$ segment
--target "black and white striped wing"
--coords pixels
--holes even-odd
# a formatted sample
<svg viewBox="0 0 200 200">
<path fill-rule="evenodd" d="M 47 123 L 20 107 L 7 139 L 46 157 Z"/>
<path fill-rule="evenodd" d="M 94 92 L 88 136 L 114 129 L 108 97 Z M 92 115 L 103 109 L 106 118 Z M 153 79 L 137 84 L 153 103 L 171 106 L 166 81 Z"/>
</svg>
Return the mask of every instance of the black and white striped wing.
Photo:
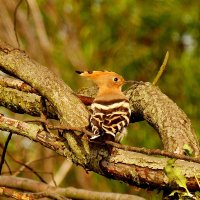
<svg viewBox="0 0 200 200">
<path fill-rule="evenodd" d="M 101 102 L 94 102 L 91 107 L 93 112 L 93 113 L 90 118 L 90 122 L 93 134 L 95 135 L 90 139 L 95 139 L 103 135 L 108 134 L 110 134 L 114 139 L 117 133 L 121 133 L 124 129 L 124 127 L 128 126 L 131 113 L 130 110 L 129 104 L 127 100 L 119 100 L 121 101 Z"/>
</svg>

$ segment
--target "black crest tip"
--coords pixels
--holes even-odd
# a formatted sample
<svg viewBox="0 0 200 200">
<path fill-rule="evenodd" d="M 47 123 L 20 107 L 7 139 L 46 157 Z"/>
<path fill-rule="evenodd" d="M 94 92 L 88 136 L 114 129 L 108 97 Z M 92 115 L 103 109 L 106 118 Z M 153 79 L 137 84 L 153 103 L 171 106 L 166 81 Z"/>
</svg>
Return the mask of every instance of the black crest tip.
<svg viewBox="0 0 200 200">
<path fill-rule="evenodd" d="M 78 74 L 82 74 L 84 72 L 82 71 L 76 70 L 75 72 Z"/>
</svg>

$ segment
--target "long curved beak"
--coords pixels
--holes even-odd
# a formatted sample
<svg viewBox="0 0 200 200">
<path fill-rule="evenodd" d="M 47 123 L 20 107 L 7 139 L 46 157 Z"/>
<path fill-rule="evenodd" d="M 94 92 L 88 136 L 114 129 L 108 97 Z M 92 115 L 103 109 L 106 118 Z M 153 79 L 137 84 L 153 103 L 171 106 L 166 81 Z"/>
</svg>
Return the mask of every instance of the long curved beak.
<svg viewBox="0 0 200 200">
<path fill-rule="evenodd" d="M 129 80 L 127 81 L 125 81 L 124 84 L 132 83 L 133 84 L 138 83 L 140 81 Z"/>
<path fill-rule="evenodd" d="M 129 80 L 124 82 L 126 84 L 130 83 L 134 83 L 136 81 Z"/>
</svg>

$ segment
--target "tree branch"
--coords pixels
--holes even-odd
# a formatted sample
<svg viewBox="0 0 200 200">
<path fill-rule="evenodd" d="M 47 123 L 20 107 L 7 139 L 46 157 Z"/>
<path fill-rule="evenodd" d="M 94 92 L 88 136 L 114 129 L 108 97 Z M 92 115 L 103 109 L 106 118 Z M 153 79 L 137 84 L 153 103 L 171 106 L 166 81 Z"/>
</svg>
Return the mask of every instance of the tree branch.
<svg viewBox="0 0 200 200">
<path fill-rule="evenodd" d="M 159 88 L 149 83 L 141 83 L 133 85 L 126 91 L 126 95 L 129 99 L 132 107 L 132 114 L 136 113 L 140 115 L 156 130 L 160 137 L 163 144 L 165 150 L 179 154 L 185 154 L 184 145 L 188 145 L 193 151 L 193 155 L 199 156 L 199 144 L 195 133 L 192 127 L 191 121 L 181 109 L 170 99 L 166 95 L 161 92 Z"/>
<path fill-rule="evenodd" d="M 88 143 L 88 139 L 81 138 L 81 136 L 68 132 L 65 136 L 66 140 L 65 141 L 53 134 L 45 131 L 41 125 L 31 124 L 12 119 L 0 115 L 0 129 L 7 130 L 26 137 L 43 145 L 70 159 L 75 163 L 83 167 L 88 170 L 91 170 L 107 177 L 120 180 L 135 185 L 140 185 L 140 187 L 163 187 L 178 188 L 181 186 L 175 185 L 170 185 L 169 181 L 164 171 L 166 165 L 169 158 L 161 158 L 131 151 L 118 148 L 119 147 L 110 147 L 105 144 L 93 143 Z M 188 188 L 194 190 L 198 188 L 198 184 L 195 179 L 194 175 L 199 176 L 200 174 L 200 164 L 177 159 L 175 166 L 176 168 L 180 169 L 187 179 Z"/>
<path fill-rule="evenodd" d="M 84 137 L 71 131 L 66 132 L 65 137 L 65 141 L 57 136 L 43 129 L 41 125 L 27 123 L 0 116 L 0 129 L 7 130 L 21 135 L 40 143 L 45 146 L 70 159 L 75 163 L 82 166 L 87 170 L 91 170 L 100 174 L 132 184 L 141 186 L 180 188 L 177 184 L 170 185 L 168 178 L 164 172 L 165 167 L 169 158 L 161 158 L 118 148 L 109 146 L 105 144 L 91 143 Z M 133 84 L 126 92 L 127 97 L 130 99 L 133 121 L 135 116 L 145 119 L 159 134 L 164 146 L 164 149 L 178 154 L 185 154 L 184 144 L 186 144 L 193 150 L 193 154 L 197 157 L 199 154 L 199 145 L 190 121 L 181 109 L 171 100 L 156 87 L 149 83 L 139 82 Z M 45 67 L 38 64 L 31 60 L 22 52 L 0 42 L 0 69 L 16 76 L 32 86 L 34 88 L 54 106 L 55 112 L 65 126 L 73 127 L 78 130 L 85 127 L 88 123 L 89 112 L 73 93 L 71 89 Z M 174 166 L 180 169 L 187 179 L 187 185 L 189 189 L 198 189 L 198 185 L 193 174 L 200 175 L 200 165 L 197 163 L 185 161 L 177 159 Z"/>
<path fill-rule="evenodd" d="M 1 156 L 0 167 L 0 176 L 2 174 L 2 170 L 5 159 L 5 157 L 8 145 L 12 137 L 12 133 L 9 133 L 9 134 L 5 143 L 4 148 L 3 146 L 3 151 Z"/>
<path fill-rule="evenodd" d="M 50 185 L 36 181 L 24 178 L 13 177 L 9 176 L 0 176 L 0 186 L 6 186 L 4 187 L 12 188 L 34 193 L 46 192 L 52 194 L 52 193 L 58 195 L 62 197 L 66 197 L 74 199 L 89 200 L 99 200 L 103 199 L 112 200 L 118 200 L 116 199 L 125 200 L 129 199 L 132 200 L 145 200 L 141 197 L 135 196 L 136 195 L 131 195 L 115 193 L 96 192 L 80 189 L 76 189 L 72 187 L 64 188 L 50 186 Z"/>
<path fill-rule="evenodd" d="M 8 87 L 2 87 L 0 82 L 0 106 L 3 106 L 9 109 L 14 112 L 23 114 L 24 113 L 34 116 L 36 116 L 40 117 L 43 110 L 46 110 L 47 117 L 49 118 L 58 119 L 58 115 L 56 114 L 55 110 L 51 104 L 47 101 L 45 99 L 46 105 L 46 106 L 44 109 L 41 96 L 37 95 L 38 94 L 24 92 L 19 90 Z"/>
<path fill-rule="evenodd" d="M 6 76 L 0 75 L 0 85 L 4 87 L 12 88 L 20 91 L 31 93 L 37 93 L 37 92 L 34 88 L 27 84 L 25 82 L 15 78 Z"/>
<path fill-rule="evenodd" d="M 192 130 L 191 122 L 180 108 L 174 103 L 156 87 L 152 86 L 150 83 L 138 82 L 133 85 L 126 91 L 126 95 L 130 98 L 132 107 L 132 115 L 131 122 L 136 122 L 144 119 L 152 125 L 156 129 L 160 136 L 162 140 L 165 149 L 176 153 L 183 154 L 185 153 L 184 145 L 187 144 L 193 149 L 193 154 L 197 156 L 199 153 L 199 144 L 193 129 Z M 35 94 L 26 93 L 18 91 L 14 89 L 9 88 L 5 88 L 0 86 L 0 104 L 14 111 L 18 110 L 17 111 L 21 113 L 26 113 L 30 114 L 34 116 L 40 116 L 43 110 L 41 97 Z M 96 92 L 96 88 L 89 88 L 82 91 L 77 95 L 80 100 L 89 105 L 93 98 L 84 96 L 87 95 L 94 96 Z M 46 108 L 48 117 L 58 119 L 52 106 L 47 102 L 47 106 Z M 8 85 L 0 76 L 0 85 L 2 81 L 4 85 Z M 11 80 L 19 85 L 24 83 L 20 81 L 19 82 Z M 164 114 L 168 111 L 168 115 Z M 14 88 L 18 87 L 13 85 Z M 32 91 L 34 89 L 29 89 Z M 153 100 L 153 104 L 151 103 Z"/>
<path fill-rule="evenodd" d="M 184 147 L 187 144 L 193 151 L 193 155 L 197 157 L 199 156 L 199 144 L 195 132 L 193 128 L 190 119 L 186 115 L 171 99 L 161 92 L 161 90 L 157 87 L 148 82 L 135 82 L 132 86 L 125 91 L 125 94 L 129 99 L 131 106 L 131 122 L 135 122 L 145 120 L 157 131 L 163 144 L 164 149 L 167 151 L 173 152 L 177 154 L 186 154 L 186 151 Z M 94 87 L 92 88 L 86 88 L 78 93 L 81 95 L 89 95 L 90 97 L 94 97 L 98 88 Z"/>
<path fill-rule="evenodd" d="M 29 84 L 34 88 L 54 106 L 55 110 L 61 121 L 75 127 L 80 127 L 80 126 L 84 127 L 88 125 L 88 120 L 89 114 L 86 109 L 84 105 L 80 101 L 80 100 L 73 95 L 73 91 L 60 79 L 52 72 L 45 67 L 36 62 L 31 60 L 25 53 L 6 44 L 0 41 L 0 67 L 3 71 L 18 77 L 19 78 Z"/>
<path fill-rule="evenodd" d="M 69 200 L 68 198 L 62 197 L 59 195 L 52 193 L 54 192 L 43 191 L 45 192 L 35 193 L 28 193 L 20 192 L 16 190 L 4 187 L 0 187 L 0 195 L 8 197 L 12 197 L 13 199 L 20 200 L 31 200 L 40 199 L 45 197 L 49 197 L 50 199 L 61 200 Z"/>
</svg>

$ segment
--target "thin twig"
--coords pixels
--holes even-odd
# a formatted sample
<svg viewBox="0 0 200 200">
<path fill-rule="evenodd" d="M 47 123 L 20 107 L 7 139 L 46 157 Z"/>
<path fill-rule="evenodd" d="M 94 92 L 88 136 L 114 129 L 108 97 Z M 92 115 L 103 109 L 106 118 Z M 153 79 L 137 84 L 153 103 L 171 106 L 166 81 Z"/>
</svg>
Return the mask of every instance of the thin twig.
<svg viewBox="0 0 200 200">
<path fill-rule="evenodd" d="M 57 171 L 55 175 L 55 177 L 52 177 L 52 181 L 48 183 L 50 184 L 48 185 L 53 185 L 51 186 L 55 185 L 55 186 L 60 185 L 60 182 L 61 184 L 64 178 L 65 180 L 66 175 L 67 175 L 71 168 L 73 163 L 68 160 L 65 159 L 63 163 L 62 163 L 60 167 Z M 55 184 L 56 182 L 56 185 Z"/>
<path fill-rule="evenodd" d="M 37 173 L 39 172 L 37 172 L 32 168 L 26 164 L 21 162 L 22 161 L 14 160 L 15 162 L 22 165 L 26 168 L 28 169 L 39 178 L 39 180 L 45 183 L 48 183 Z"/>
<path fill-rule="evenodd" d="M 46 128 L 50 130 L 58 130 L 75 131 L 82 132 L 89 136 L 94 136 L 94 134 L 86 129 L 85 127 L 81 127 L 79 128 L 73 127 L 69 125 L 60 125 L 62 124 L 56 125 L 48 124 L 48 121 L 46 120 L 42 117 L 38 118 L 37 118 L 29 120 L 24 120 L 24 122 L 38 122 L 44 124 L 45 124 Z"/>
<path fill-rule="evenodd" d="M 24 166 L 24 167 L 28 169 L 38 177 L 40 181 L 43 181 L 41 182 L 47 183 L 36 171 L 26 164 L 16 159 L 8 152 L 7 151 L 7 155 L 15 162 L 19 164 Z M 0 146 L 2 149 L 1 143 Z M 2 153 L 2 157 L 3 159 L 3 155 Z M 4 148 L 5 150 L 5 147 Z"/>
<path fill-rule="evenodd" d="M 24 0 L 20 0 L 15 8 L 14 13 L 14 31 L 18 46 L 19 49 L 20 47 L 19 38 L 18 37 L 16 27 L 17 29 L 17 12 L 19 7 L 23 1 Z"/>
<path fill-rule="evenodd" d="M 5 158 L 4 160 L 5 164 L 7 167 L 10 175 L 12 175 L 12 171 L 7 161 L 6 160 Z M 0 141 L 0 146 L 3 150 L 4 148 L 4 147 L 2 143 Z M 8 153 L 8 152 L 7 151 L 7 153 Z M 1 154 L 1 156 L 2 156 L 2 155 Z"/>
<path fill-rule="evenodd" d="M 41 14 L 40 9 L 38 5 L 38 2 L 34 0 L 27 0 L 27 2 L 29 6 L 30 10 L 32 14 L 33 20 L 36 28 L 36 32 L 41 46 L 46 52 L 51 52 L 52 48 L 51 44 L 48 38 L 48 37 L 44 23 L 44 21 Z"/>
<path fill-rule="evenodd" d="M 12 173 L 14 173 L 13 176 L 17 176 L 19 173 L 23 172 L 23 170 L 27 167 L 23 165 L 22 165 L 20 169 L 17 171 L 11 171 L 10 167 L 9 166 L 6 162 L 6 159 L 5 161 L 5 165 L 6 163 L 10 174 L 12 175 Z M 26 163 L 24 164 L 29 165 L 35 162 L 42 161 L 46 159 L 49 159 L 54 157 L 58 157 L 60 155 L 53 155 L 45 157 L 38 159 L 34 159 L 36 160 L 26 162 Z M 53 182 L 54 181 L 55 182 L 53 179 L 54 179 L 53 174 L 51 174 Z M 8 156 L 10 156 L 10 154 L 11 153 L 7 152 Z M 37 173 L 42 173 L 40 172 L 39 172 Z M 0 145 L 1 147 L 1 143 Z"/>
<path fill-rule="evenodd" d="M 5 160 L 5 157 L 8 145 L 12 137 L 12 133 L 9 133 L 9 134 L 5 143 L 5 145 L 3 149 L 1 160 L 0 165 L 0 176 L 2 172 L 2 168 Z"/>
<path fill-rule="evenodd" d="M 53 180 L 54 178 L 54 173 L 52 172 L 40 171 L 38 171 L 36 172 L 44 175 L 48 175 L 52 178 L 53 182 L 56 180 Z M 14 170 L 11 172 L 15 173 L 11 176 L 16 177 L 17 177 L 18 174 L 16 175 L 17 172 L 19 172 L 19 170 Z M 28 174 L 33 173 L 30 171 L 23 171 Z M 9 174 L 9 172 L 3 172 L 2 175 Z M 55 183 L 56 188 L 57 186 L 57 184 Z"/>
<path fill-rule="evenodd" d="M 19 0 L 19 1 L 16 6 L 14 12 L 14 31 L 18 46 L 18 48 L 20 48 L 19 37 L 18 39 L 17 30 L 17 12 L 20 5 L 22 4 L 23 0 Z M 28 0 L 25 0 L 26 3 L 28 8 L 27 11 L 27 16 L 29 16 L 29 5 L 27 1 Z"/>
<path fill-rule="evenodd" d="M 83 127 L 77 128 L 66 125 L 51 125 L 49 124 L 47 125 L 48 129 L 57 130 L 62 130 L 75 131 L 82 132 L 89 136 L 94 136 L 94 134 L 86 129 L 86 128 Z"/>
<path fill-rule="evenodd" d="M 73 127 L 69 125 L 64 125 L 58 124 L 60 125 L 54 125 L 48 124 L 48 121 L 42 117 L 38 118 L 37 118 L 29 120 L 24 120 L 24 122 L 38 122 L 43 124 L 43 126 L 44 124 L 46 128 L 50 130 L 59 130 L 74 131 L 82 132 L 87 135 L 90 136 L 94 136 L 94 134 L 86 129 L 87 128 L 81 127 L 79 128 Z"/>
<path fill-rule="evenodd" d="M 10 175 L 12 175 L 12 172 L 10 167 L 7 161 L 6 160 L 5 158 L 4 161 L 4 162 L 8 169 Z M 2 156 L 1 154 L 0 156 Z M 3 173 L 2 172 L 2 174 L 3 174 Z"/>
<path fill-rule="evenodd" d="M 42 158 L 36 159 L 32 161 L 27 162 L 26 165 L 29 165 L 35 162 L 41 161 L 45 161 L 43 160 L 53 158 L 56 157 L 57 157 L 60 155 L 50 155 L 52 156 L 47 156 Z M 50 174 L 52 179 L 52 184 L 53 182 L 56 187 L 57 185 L 54 177 L 54 173 L 48 172 L 46 172 L 46 174 Z M 19 170 L 14 173 L 13 175 L 16 176 L 26 168 L 26 166 L 22 166 Z M 37 173 L 44 174 L 44 172 L 42 172 L 40 171 L 40 172 Z"/>
<path fill-rule="evenodd" d="M 152 84 L 155 85 L 156 85 L 162 75 L 166 68 L 167 63 L 169 56 L 169 52 L 167 51 L 163 62 L 155 78 L 154 79 Z"/>
<path fill-rule="evenodd" d="M 199 187 L 200 190 L 200 184 L 198 179 L 196 175 L 194 175 L 196 181 Z"/>
<path fill-rule="evenodd" d="M 155 149 L 147 149 L 143 148 L 135 147 L 124 145 L 119 144 L 111 141 L 105 141 L 105 143 L 112 146 L 116 148 L 122 149 L 127 151 L 131 151 L 145 154 L 150 155 L 166 156 L 166 157 L 179 159 L 187 161 L 191 161 L 197 163 L 199 163 L 200 165 L 200 160 L 199 158 L 195 158 L 183 155 L 173 153 L 164 151 L 165 150 Z"/>
<path fill-rule="evenodd" d="M 12 175 L 12 171 L 7 161 L 6 160 L 5 158 L 5 164 L 7 167 L 10 175 Z"/>
<path fill-rule="evenodd" d="M 26 164 L 22 162 L 17 160 L 13 157 L 10 155 L 10 156 L 15 162 L 24 166 L 24 167 L 28 169 L 34 174 L 38 177 L 41 182 L 48 183 L 37 173 L 39 172 L 37 172 L 32 168 Z"/>
</svg>

